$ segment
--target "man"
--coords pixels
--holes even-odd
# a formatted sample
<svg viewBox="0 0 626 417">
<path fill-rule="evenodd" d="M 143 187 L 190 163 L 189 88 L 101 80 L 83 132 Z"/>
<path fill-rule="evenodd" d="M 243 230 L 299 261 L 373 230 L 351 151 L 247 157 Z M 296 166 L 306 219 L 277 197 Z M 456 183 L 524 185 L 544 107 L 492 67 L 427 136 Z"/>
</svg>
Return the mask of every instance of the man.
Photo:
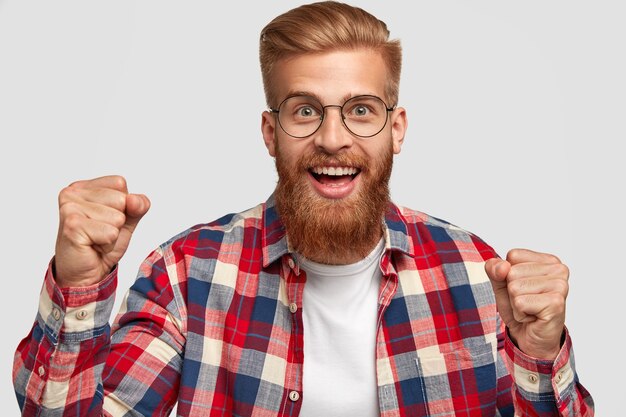
<svg viewBox="0 0 626 417">
<path fill-rule="evenodd" d="M 272 20 L 260 34 L 261 67 L 269 110 L 262 114 L 262 134 L 270 156 L 275 157 L 279 180 L 274 194 L 260 206 L 191 228 L 160 246 L 145 260 L 110 332 L 108 325 L 116 284 L 116 267 L 127 248 L 134 229 L 151 204 L 146 196 L 129 193 L 124 178 L 115 176 L 74 183 L 59 193 L 60 225 L 55 254 L 46 276 L 37 320 L 29 336 L 19 345 L 14 368 L 16 392 L 23 415 L 167 415 L 178 401 L 178 415 L 297 416 L 555 415 L 593 416 L 593 402 L 576 375 L 568 332 L 564 328 L 568 270 L 555 256 L 522 249 L 512 250 L 503 261 L 477 236 L 422 213 L 399 207 L 389 201 L 388 183 L 394 155 L 401 151 L 407 124 L 406 110 L 397 106 L 401 56 L 399 42 L 389 40 L 385 24 L 364 11 L 340 3 L 326 2 L 299 7 Z"/>
</svg>

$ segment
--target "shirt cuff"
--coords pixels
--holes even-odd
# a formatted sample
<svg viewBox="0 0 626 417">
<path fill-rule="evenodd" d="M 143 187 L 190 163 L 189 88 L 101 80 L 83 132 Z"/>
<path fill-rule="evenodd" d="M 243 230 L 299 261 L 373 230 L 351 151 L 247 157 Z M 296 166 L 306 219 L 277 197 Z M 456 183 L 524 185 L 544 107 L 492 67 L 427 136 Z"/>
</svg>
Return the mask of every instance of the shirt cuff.
<svg viewBox="0 0 626 417">
<path fill-rule="evenodd" d="M 92 338 L 102 333 L 108 325 L 115 298 L 115 294 L 117 283 L 117 266 L 100 282 L 91 286 L 61 288 L 56 284 L 51 261 L 48 267 L 40 295 L 37 319 L 39 325 L 44 331 L 47 337 L 56 345 L 59 341 L 78 342 Z"/>
<path fill-rule="evenodd" d="M 507 334 L 505 341 L 505 350 L 512 364 L 512 376 L 519 392 L 530 401 L 538 401 L 554 400 L 558 402 L 569 394 L 574 387 L 575 381 L 575 367 L 571 340 L 568 330 L 564 328 L 564 342 L 557 356 L 554 361 L 537 359 L 525 354 L 515 345 Z"/>
</svg>

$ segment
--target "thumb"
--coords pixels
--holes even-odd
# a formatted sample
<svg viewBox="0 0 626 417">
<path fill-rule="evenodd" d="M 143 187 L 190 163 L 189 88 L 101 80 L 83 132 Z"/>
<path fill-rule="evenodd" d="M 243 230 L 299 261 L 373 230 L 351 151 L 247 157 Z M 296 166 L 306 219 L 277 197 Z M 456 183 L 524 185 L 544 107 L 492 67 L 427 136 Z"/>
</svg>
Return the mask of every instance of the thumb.
<svg viewBox="0 0 626 417">
<path fill-rule="evenodd" d="M 487 274 L 493 285 L 502 286 L 506 286 L 506 278 L 511 268 L 511 264 L 507 261 L 499 258 L 490 258 L 485 264 L 485 270 Z"/>
<path fill-rule="evenodd" d="M 511 269 L 511 265 L 508 261 L 498 258 L 491 258 L 485 264 L 485 271 L 489 278 L 493 289 L 498 312 L 499 312 L 505 324 L 509 326 L 514 322 L 513 308 L 512 308 L 507 286 L 507 276 Z"/>
<path fill-rule="evenodd" d="M 151 205 L 151 203 L 147 196 L 140 194 L 128 194 L 126 198 L 126 222 L 124 226 L 126 228 L 132 233 L 141 219 L 148 211 Z"/>
<path fill-rule="evenodd" d="M 150 207 L 150 201 L 145 195 L 139 194 L 126 194 L 126 208 L 125 206 L 126 221 L 124 225 L 120 228 L 118 237 L 114 244 L 105 247 L 100 250 L 106 257 L 107 268 L 109 269 L 119 261 L 127 250 L 132 235 L 141 218 L 146 214 Z"/>
</svg>

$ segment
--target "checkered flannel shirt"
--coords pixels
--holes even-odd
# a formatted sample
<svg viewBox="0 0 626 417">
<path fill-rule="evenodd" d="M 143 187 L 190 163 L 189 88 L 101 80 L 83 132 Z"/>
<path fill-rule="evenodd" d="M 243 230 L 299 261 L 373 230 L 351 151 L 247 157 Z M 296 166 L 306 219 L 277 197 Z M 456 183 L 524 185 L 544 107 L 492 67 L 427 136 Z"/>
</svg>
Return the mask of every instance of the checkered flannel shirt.
<svg viewBox="0 0 626 417">
<path fill-rule="evenodd" d="M 266 203 L 242 213 L 228 215 L 209 224 L 195 226 L 160 246 L 145 259 L 112 327 L 108 325 L 116 288 L 116 271 L 93 287 L 58 289 L 49 267 L 41 294 L 38 317 L 28 337 L 21 342 L 16 353 L 13 374 L 18 403 L 25 416 L 49 416 L 166 416 L 177 405 L 178 416 L 297 416 L 307 393 L 303 391 L 303 332 L 302 303 L 306 274 L 298 265 L 288 245 L 285 232 L 271 197 Z M 509 339 L 496 311 L 492 288 L 484 270 L 484 261 L 496 255 L 494 250 L 473 234 L 425 214 L 391 205 L 385 217 L 385 250 L 379 264 L 383 275 L 379 295 L 375 361 L 380 415 L 385 416 L 593 416 L 593 400 L 577 379 L 569 335 L 555 361 L 539 361 L 522 354 Z"/>
</svg>

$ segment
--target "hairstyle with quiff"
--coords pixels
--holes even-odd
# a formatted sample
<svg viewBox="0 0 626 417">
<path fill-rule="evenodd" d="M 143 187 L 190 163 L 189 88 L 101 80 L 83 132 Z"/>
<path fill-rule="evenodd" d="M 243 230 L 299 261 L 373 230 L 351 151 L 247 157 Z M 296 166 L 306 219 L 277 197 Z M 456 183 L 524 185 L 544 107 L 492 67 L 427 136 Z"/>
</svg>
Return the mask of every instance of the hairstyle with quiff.
<svg viewBox="0 0 626 417">
<path fill-rule="evenodd" d="M 326 1 L 300 6 L 274 18 L 261 32 L 260 43 L 260 60 L 264 89 L 267 103 L 270 107 L 278 105 L 272 82 L 272 71 L 276 63 L 282 59 L 309 53 L 318 53 L 339 50 L 353 50 L 359 48 L 369 48 L 380 53 L 386 65 L 389 77 L 386 83 L 386 99 L 389 106 L 396 106 L 398 99 L 402 56 L 400 40 L 389 40 L 389 31 L 385 23 L 362 9 L 334 1 Z"/>
</svg>

